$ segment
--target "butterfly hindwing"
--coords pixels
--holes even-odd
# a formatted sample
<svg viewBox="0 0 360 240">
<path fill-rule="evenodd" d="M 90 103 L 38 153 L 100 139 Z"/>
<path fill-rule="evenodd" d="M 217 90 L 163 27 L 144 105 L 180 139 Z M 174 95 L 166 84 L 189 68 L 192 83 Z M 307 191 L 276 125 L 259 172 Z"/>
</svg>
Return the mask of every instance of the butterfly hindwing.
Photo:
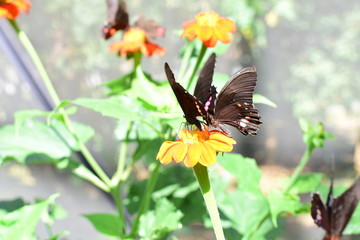
<svg viewBox="0 0 360 240">
<path fill-rule="evenodd" d="M 217 122 L 230 125 L 236 128 L 245 135 L 251 134 L 252 135 L 256 135 L 257 130 L 258 130 L 261 123 L 260 118 L 258 111 L 253 104 L 249 105 L 248 103 L 244 102 L 237 102 L 239 103 L 234 103 L 226 106 L 215 113 L 215 118 Z"/>
<path fill-rule="evenodd" d="M 175 77 L 167 63 L 165 63 L 165 70 L 167 77 L 167 78 L 176 97 L 184 113 L 184 116 L 188 123 L 196 125 L 198 129 L 202 129 L 201 122 L 196 118 L 198 117 L 202 117 L 204 118 L 207 114 L 202 103 L 184 89 L 180 84 L 175 81 Z"/>
</svg>

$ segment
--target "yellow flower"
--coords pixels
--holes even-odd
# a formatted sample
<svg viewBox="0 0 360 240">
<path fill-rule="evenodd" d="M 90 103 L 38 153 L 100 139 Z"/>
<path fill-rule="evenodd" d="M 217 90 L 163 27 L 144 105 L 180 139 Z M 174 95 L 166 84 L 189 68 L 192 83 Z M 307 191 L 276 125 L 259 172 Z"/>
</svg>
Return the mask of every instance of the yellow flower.
<svg viewBox="0 0 360 240">
<path fill-rule="evenodd" d="M 205 46 L 210 47 L 215 47 L 218 40 L 224 43 L 229 43 L 232 41 L 232 37 L 228 32 L 235 33 L 236 31 L 236 27 L 235 23 L 231 20 L 220 16 L 214 12 L 209 12 L 205 13 L 201 13 L 197 15 L 195 20 L 189 21 L 184 23 L 183 26 L 184 29 L 180 37 L 186 36 L 190 42 L 196 38 L 203 42 Z"/>
<path fill-rule="evenodd" d="M 139 51 L 141 51 L 143 55 L 147 56 L 147 57 L 151 56 L 155 53 L 159 55 L 163 55 L 165 53 L 165 49 L 164 49 L 157 45 L 148 41 L 146 34 L 144 30 L 140 28 L 130 28 L 129 30 L 124 33 L 122 41 L 117 41 L 111 44 L 109 48 L 110 52 L 118 52 L 120 56 L 125 56 L 129 54 L 129 53 L 133 53 Z"/>
<path fill-rule="evenodd" d="M 183 161 L 186 167 L 192 167 L 199 163 L 204 166 L 208 166 L 213 164 L 216 160 L 216 153 L 221 152 L 228 152 L 232 151 L 233 147 L 232 145 L 236 143 L 233 139 L 227 136 L 222 132 L 216 130 L 208 131 L 207 130 L 201 131 L 194 127 L 191 129 L 184 129 L 180 130 L 179 135 L 180 139 L 176 141 L 167 141 L 162 144 L 156 158 L 158 160 L 163 164 L 168 164 L 172 161 L 178 163 Z"/>
</svg>

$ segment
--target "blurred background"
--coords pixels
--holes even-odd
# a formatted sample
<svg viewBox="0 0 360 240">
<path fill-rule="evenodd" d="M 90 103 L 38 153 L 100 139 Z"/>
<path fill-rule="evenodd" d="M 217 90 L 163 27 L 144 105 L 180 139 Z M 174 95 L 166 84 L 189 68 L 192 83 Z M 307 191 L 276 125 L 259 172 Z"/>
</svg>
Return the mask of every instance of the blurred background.
<svg viewBox="0 0 360 240">
<path fill-rule="evenodd" d="M 170 62 L 176 73 L 180 64 L 178 53 L 185 42 L 177 36 L 183 22 L 193 19 L 196 14 L 202 11 L 213 10 L 236 21 L 238 29 L 230 48 L 226 53 L 218 58 L 215 71 L 230 75 L 243 66 L 255 65 L 258 73 L 257 93 L 261 93 L 276 103 L 278 108 L 258 104 L 263 123 L 257 137 L 245 137 L 234 134 L 238 141 L 236 151 L 256 159 L 262 168 L 264 188 L 271 187 L 291 172 L 298 162 L 305 148 L 297 118 L 302 117 L 314 123 L 319 121 L 335 136 L 335 140 L 327 141 L 324 148 L 316 150 L 307 166 L 307 171 L 318 171 L 328 174 L 332 174 L 332 164 L 335 163 L 335 178 L 339 182 L 351 182 L 360 170 L 360 82 L 358 78 L 360 71 L 360 1 L 322 0 L 317 1 L 305 0 L 222 0 L 171 0 L 159 1 L 134 0 L 126 2 L 131 18 L 143 14 L 161 24 L 167 30 L 165 38 L 158 40 L 159 45 L 167 49 L 164 57 L 157 56 L 144 60 L 144 70 L 152 73 L 154 79 L 165 80 L 163 69 L 164 62 Z M 93 0 L 81 1 L 59 0 L 47 1 L 33 0 L 29 15 L 23 14 L 18 21 L 36 48 L 62 100 L 83 97 L 101 98 L 105 96 L 105 90 L 101 83 L 117 78 L 131 69 L 132 63 L 107 51 L 109 44 L 117 40 L 120 35 L 116 35 L 107 42 L 102 38 L 101 30 L 106 20 L 106 2 Z M 113 211 L 112 203 L 102 193 L 76 178 L 54 170 L 52 166 L 30 167 L 9 163 L 0 169 L 0 199 L 20 197 L 31 200 L 36 196 L 48 197 L 52 192 L 61 192 L 59 202 L 70 214 L 69 218 L 59 221 L 55 227 L 61 230 L 65 228 L 71 232 L 70 239 L 106 239 L 96 233 L 90 223 L 78 214 Z M 38 76 L 7 21 L 0 19 L 0 126 L 13 123 L 15 111 L 27 109 L 47 109 L 46 101 L 48 97 L 39 80 L 37 87 L 29 81 L 29 76 L 37 80 Z M 80 108 L 73 119 L 90 125 L 98 132 L 89 145 L 94 154 L 108 173 L 112 173 L 116 167 L 117 154 L 116 121 Z M 324 232 L 315 226 L 309 216 L 288 218 L 286 232 L 283 239 L 320 239 Z M 211 239 L 211 237 L 198 237 L 192 239 Z M 266 186 L 270 179 L 272 186 Z M 189 239 L 182 232 L 183 239 Z M 7 40 L 3 37 L 6 32 Z M 45 93 L 42 98 L 40 92 Z"/>
</svg>

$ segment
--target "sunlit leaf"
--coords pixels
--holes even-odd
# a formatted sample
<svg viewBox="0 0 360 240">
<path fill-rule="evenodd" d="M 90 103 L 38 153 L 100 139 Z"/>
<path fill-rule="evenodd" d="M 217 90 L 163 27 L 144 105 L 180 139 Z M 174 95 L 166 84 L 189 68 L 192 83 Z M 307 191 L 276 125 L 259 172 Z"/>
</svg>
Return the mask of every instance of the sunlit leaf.
<svg viewBox="0 0 360 240">
<path fill-rule="evenodd" d="M 305 213 L 309 212 L 310 208 L 310 205 L 303 205 L 300 200 L 299 196 L 298 196 L 294 194 L 284 193 L 277 190 L 271 190 L 267 197 L 269 202 L 271 214 L 272 221 L 275 227 L 277 227 L 277 219 L 279 215 L 279 214 L 283 214 L 287 216 L 293 215 L 301 213 Z"/>
<path fill-rule="evenodd" d="M 321 182 L 325 177 L 325 175 L 321 173 L 307 173 L 305 174 L 299 175 L 298 177 L 290 189 L 289 192 L 295 194 L 299 194 L 313 192 L 317 189 Z"/>
<path fill-rule="evenodd" d="M 47 199 L 31 205 L 26 205 L 22 207 L 10 212 L 6 212 L 0 211 L 0 231 L 2 240 L 28 239 L 36 239 L 35 234 L 35 229 L 39 220 L 43 214 L 47 212 L 50 205 L 54 203 L 54 201 L 58 196 L 58 194 L 54 194 Z"/>
<path fill-rule="evenodd" d="M 147 212 L 146 214 L 142 215 L 140 219 L 139 232 L 141 239 L 160 239 L 167 234 L 182 227 L 180 220 L 183 215 L 180 211 L 176 209 L 174 205 L 170 202 L 166 198 L 156 200 L 156 205 L 155 210 Z"/>
<path fill-rule="evenodd" d="M 275 102 L 274 104 L 274 102 L 270 100 L 266 97 L 260 94 L 256 94 L 256 92 L 253 96 L 253 102 L 256 104 L 263 104 L 276 108 L 277 106 Z"/>
<path fill-rule="evenodd" d="M 96 214 L 90 214 L 82 215 L 89 220 L 98 232 L 111 237 L 117 237 L 121 238 L 122 236 L 121 232 L 124 225 L 124 223 L 122 219 L 121 220 L 118 216 L 111 214 L 100 213 Z"/>
</svg>

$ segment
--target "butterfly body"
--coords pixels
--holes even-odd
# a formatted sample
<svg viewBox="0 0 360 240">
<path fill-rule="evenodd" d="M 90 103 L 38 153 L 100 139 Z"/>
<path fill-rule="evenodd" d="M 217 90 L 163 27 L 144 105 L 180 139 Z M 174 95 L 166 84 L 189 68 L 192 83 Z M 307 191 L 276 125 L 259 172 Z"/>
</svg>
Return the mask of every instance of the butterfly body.
<svg viewBox="0 0 360 240">
<path fill-rule="evenodd" d="M 257 77 L 255 67 L 247 67 L 234 74 L 223 88 L 218 95 L 215 86 L 212 85 L 212 81 L 215 64 L 215 54 L 212 54 L 201 71 L 200 76 L 195 88 L 194 96 L 187 92 L 180 84 L 176 82 L 169 66 L 165 63 L 165 71 L 169 82 L 173 90 L 184 113 L 184 116 L 188 123 L 195 124 L 201 131 L 203 128 L 198 117 L 202 117 L 207 126 L 223 129 L 224 124 L 233 126 L 239 130 L 242 134 L 246 135 L 250 134 L 255 136 L 261 122 L 258 111 L 252 101 L 252 97 L 256 83 Z M 229 132 L 225 130 L 224 132 Z"/>
<path fill-rule="evenodd" d="M 326 203 L 324 204 L 319 194 L 314 193 L 312 199 L 311 215 L 314 220 L 315 224 L 322 228 L 326 231 L 326 235 L 324 236 L 324 240 L 338 240 L 341 236 L 355 209 L 360 199 L 360 177 L 352 186 L 341 195 L 335 199 L 333 196 L 333 185 L 331 184 Z"/>
</svg>

